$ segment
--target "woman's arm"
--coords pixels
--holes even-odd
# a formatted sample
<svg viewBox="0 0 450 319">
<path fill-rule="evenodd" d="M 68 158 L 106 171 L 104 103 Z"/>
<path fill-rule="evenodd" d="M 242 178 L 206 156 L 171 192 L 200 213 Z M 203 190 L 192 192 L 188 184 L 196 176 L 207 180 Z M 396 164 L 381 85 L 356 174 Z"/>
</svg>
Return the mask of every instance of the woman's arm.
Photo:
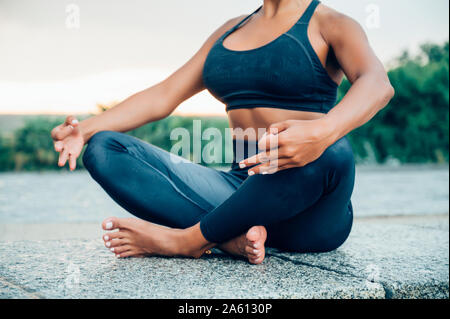
<svg viewBox="0 0 450 319">
<path fill-rule="evenodd" d="M 317 120 L 309 121 L 290 120 L 272 125 L 267 132 L 276 133 L 267 135 L 260 140 L 260 147 L 267 150 L 277 142 L 278 147 L 277 152 L 269 152 L 260 154 L 246 160 L 241 164 L 246 165 L 257 163 L 265 163 L 252 169 L 250 174 L 256 173 L 273 172 L 294 167 L 304 166 L 320 157 L 327 148 L 346 134 L 368 122 L 376 114 L 385 107 L 395 93 L 382 64 L 375 55 L 361 26 L 351 18 L 331 10 L 319 18 L 320 27 L 323 38 L 333 50 L 342 69 L 352 85 L 345 97 L 325 116 Z"/>
<path fill-rule="evenodd" d="M 223 25 L 210 36 L 196 54 L 185 64 L 179 69 L 163 81 L 147 89 L 133 95 L 114 107 L 94 117 L 89 118 L 81 122 L 79 126 L 83 133 L 84 139 L 87 143 L 91 136 L 100 131 L 109 130 L 124 132 L 134 129 L 148 123 L 162 119 L 168 116 L 183 102 L 204 89 L 202 78 L 202 72 L 205 60 L 212 46 L 219 37 L 240 18 L 236 18 L 229 21 Z"/>
<path fill-rule="evenodd" d="M 165 80 L 147 89 L 133 95 L 114 107 L 98 115 L 86 119 L 79 123 L 73 116 L 69 116 L 64 123 L 54 128 L 51 133 L 55 146 L 55 150 L 60 153 L 58 165 L 63 167 L 68 159 L 71 170 L 75 169 L 76 159 L 80 154 L 84 144 L 97 132 L 108 130 L 124 132 L 137 128 L 147 123 L 163 119 L 172 113 L 181 103 L 204 89 L 202 74 L 204 63 L 211 48 L 217 39 L 243 17 L 238 17 L 228 21 L 213 33 L 194 56 L 184 65 Z"/>
<path fill-rule="evenodd" d="M 394 95 L 394 89 L 390 83 L 388 76 L 382 64 L 374 53 L 362 28 L 357 22 L 350 18 L 337 13 L 332 13 L 329 17 L 328 21 L 323 28 L 324 32 L 324 38 L 334 50 L 339 63 L 352 86 L 339 104 L 334 107 L 323 119 L 324 125 L 329 130 L 332 137 L 330 142 L 333 143 L 353 130 L 363 125 L 373 118 L 377 113 L 387 105 Z"/>
</svg>

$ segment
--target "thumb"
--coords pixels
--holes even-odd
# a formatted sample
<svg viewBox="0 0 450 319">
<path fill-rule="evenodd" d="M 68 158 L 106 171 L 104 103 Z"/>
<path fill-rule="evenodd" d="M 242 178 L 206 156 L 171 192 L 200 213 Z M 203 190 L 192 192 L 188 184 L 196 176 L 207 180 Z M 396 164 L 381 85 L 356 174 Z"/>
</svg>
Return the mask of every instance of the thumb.
<svg viewBox="0 0 450 319">
<path fill-rule="evenodd" d="M 51 135 L 52 139 L 56 141 L 60 141 L 64 139 L 71 134 L 72 134 L 75 128 L 71 125 L 68 125 L 62 124 L 56 127 L 51 131 Z"/>
<path fill-rule="evenodd" d="M 70 126 L 74 127 L 78 126 L 79 122 L 77 118 L 75 116 L 69 115 L 68 117 L 67 115 L 65 122 L 64 121 L 64 126 Z"/>
</svg>

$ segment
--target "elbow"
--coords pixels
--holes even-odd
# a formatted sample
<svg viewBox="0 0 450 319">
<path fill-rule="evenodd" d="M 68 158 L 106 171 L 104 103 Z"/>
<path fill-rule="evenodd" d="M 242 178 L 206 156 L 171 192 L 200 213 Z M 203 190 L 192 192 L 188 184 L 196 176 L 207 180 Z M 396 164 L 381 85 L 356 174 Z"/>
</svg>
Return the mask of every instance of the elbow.
<svg viewBox="0 0 450 319">
<path fill-rule="evenodd" d="M 386 78 L 380 81 L 379 89 L 380 103 L 381 109 L 388 105 L 389 102 L 391 101 L 395 94 L 395 90 L 394 88 L 387 77 Z"/>
<path fill-rule="evenodd" d="M 172 111 L 173 113 L 173 108 L 171 108 L 171 106 L 164 101 L 163 100 L 160 104 L 156 103 L 153 105 L 152 106 L 154 114 L 152 118 L 151 122 L 156 121 L 158 121 L 166 118 L 171 115 Z"/>
<path fill-rule="evenodd" d="M 385 90 L 384 88 L 386 98 L 388 103 L 395 95 L 395 90 L 390 81 L 387 81 L 387 83 L 385 83 Z"/>
</svg>

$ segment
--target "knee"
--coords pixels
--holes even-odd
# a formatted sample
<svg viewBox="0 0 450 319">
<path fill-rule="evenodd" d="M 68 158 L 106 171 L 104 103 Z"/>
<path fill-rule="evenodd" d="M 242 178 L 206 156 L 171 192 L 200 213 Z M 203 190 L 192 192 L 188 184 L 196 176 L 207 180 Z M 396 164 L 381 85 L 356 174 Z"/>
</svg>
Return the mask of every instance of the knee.
<svg viewBox="0 0 450 319">
<path fill-rule="evenodd" d="M 355 176 L 355 161 L 353 152 L 349 141 L 345 138 L 339 140 L 328 148 L 323 154 L 312 166 L 321 171 L 324 176 L 326 194 L 338 189 L 343 190 L 351 195 L 354 186 Z"/>
<path fill-rule="evenodd" d="M 102 131 L 93 135 L 89 141 L 82 158 L 84 166 L 91 172 L 97 169 L 100 165 L 104 165 L 109 155 L 110 151 L 115 149 L 121 144 L 118 144 L 118 137 L 119 133 L 111 131 Z"/>
<path fill-rule="evenodd" d="M 325 152 L 323 157 L 328 166 L 330 170 L 338 176 L 350 176 L 354 174 L 355 166 L 355 161 L 353 152 L 349 141 L 345 138 L 339 140 L 334 144 L 329 147 Z"/>
</svg>

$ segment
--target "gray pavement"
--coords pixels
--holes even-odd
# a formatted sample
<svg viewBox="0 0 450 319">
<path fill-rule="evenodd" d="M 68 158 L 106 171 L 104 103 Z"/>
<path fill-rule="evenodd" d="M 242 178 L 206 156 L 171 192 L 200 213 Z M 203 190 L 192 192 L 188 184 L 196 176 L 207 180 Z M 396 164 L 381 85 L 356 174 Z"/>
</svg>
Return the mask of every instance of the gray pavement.
<svg viewBox="0 0 450 319">
<path fill-rule="evenodd" d="M 0 174 L 0 298 L 449 298 L 449 219 L 448 210 L 449 182 L 448 166 L 357 167 L 357 184 L 352 198 L 356 218 L 352 234 L 346 243 L 336 251 L 323 254 L 293 254 L 269 250 L 263 265 L 254 266 L 216 251 L 211 255 L 197 260 L 174 258 L 153 258 L 118 260 L 102 245 L 99 223 L 108 216 L 129 217 L 128 213 L 117 205 L 84 171 L 71 174 L 57 172 Z"/>
<path fill-rule="evenodd" d="M 38 224 L 0 224 L 0 298 L 449 298 L 449 215 L 441 215 L 356 218 L 351 237 L 342 247 L 333 252 L 321 254 L 292 254 L 270 249 L 263 264 L 255 266 L 217 251 L 198 260 L 179 258 L 116 259 L 103 245 L 101 239 L 102 232 L 98 224 L 84 223 Z"/>
<path fill-rule="evenodd" d="M 110 199 L 105 192 L 89 175 L 86 171 L 77 171 L 72 173 L 53 172 L 5 173 L 0 173 L 0 224 L 18 223 L 25 224 L 98 222 L 110 216 L 126 217 L 131 215 Z M 367 167 L 357 166 L 356 184 L 352 198 L 355 217 L 363 217 L 403 215 L 426 215 L 443 214 L 449 212 L 449 174 L 448 165 L 437 166 Z"/>
</svg>

